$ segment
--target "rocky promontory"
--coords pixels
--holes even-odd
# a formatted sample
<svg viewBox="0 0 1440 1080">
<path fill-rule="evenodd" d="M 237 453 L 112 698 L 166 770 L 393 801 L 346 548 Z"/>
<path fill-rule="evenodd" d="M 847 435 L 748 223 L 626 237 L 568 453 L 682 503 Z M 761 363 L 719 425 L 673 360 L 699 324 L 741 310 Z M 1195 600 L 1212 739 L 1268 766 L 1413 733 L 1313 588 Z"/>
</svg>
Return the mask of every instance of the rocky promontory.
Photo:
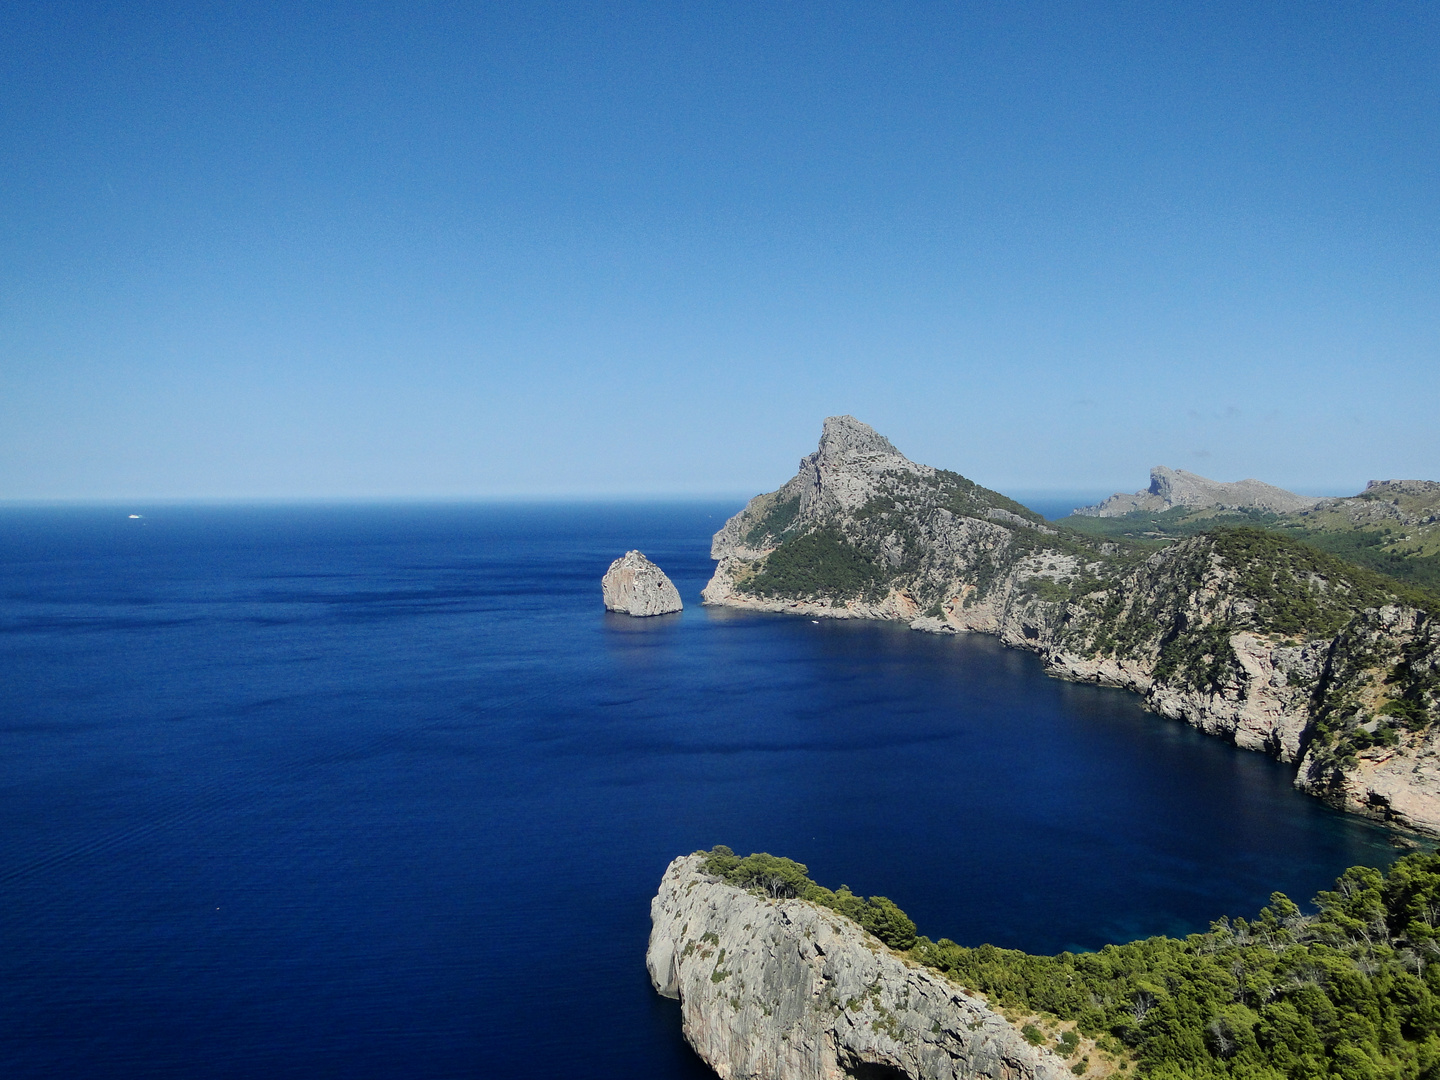
<svg viewBox="0 0 1440 1080">
<path fill-rule="evenodd" d="M 727 1080 L 979 1080 L 1071 1080 L 1061 1058 L 1032 1044 L 980 998 L 967 994 L 940 975 L 901 957 L 846 917 L 801 899 L 772 900 L 746 891 L 704 872 L 702 855 L 674 859 L 666 871 L 651 906 L 652 928 L 645 962 L 657 992 L 680 1000 L 685 1038 L 701 1058 Z"/>
<path fill-rule="evenodd" d="M 638 550 L 631 550 L 613 562 L 602 579 L 602 591 L 605 607 L 609 610 L 634 616 L 654 616 L 680 611 L 683 607 L 679 592 L 665 573 Z"/>
<path fill-rule="evenodd" d="M 1221 483 L 1187 471 L 1158 466 L 1151 470 L 1149 489 L 1132 494 L 1118 493 L 1095 505 L 1074 510 L 1074 515 L 1094 517 L 1118 517 L 1139 511 L 1160 513 L 1179 507 L 1191 509 L 1209 508 L 1235 510 L 1257 510 L 1280 514 L 1310 509 L 1323 502 L 1322 498 L 1302 496 L 1255 479 Z"/>
<path fill-rule="evenodd" d="M 703 593 L 705 603 L 822 617 L 899 619 L 918 630 L 947 633 L 982 632 L 1039 654 L 1051 675 L 1132 689 L 1155 711 L 1300 766 L 1297 784 L 1340 807 L 1398 825 L 1440 834 L 1440 747 L 1430 733 L 1440 710 L 1440 641 L 1434 597 L 1282 534 L 1253 527 L 1221 528 L 1178 539 L 1162 548 L 1056 527 L 1014 501 L 953 472 L 911 462 L 884 437 L 851 416 L 826 419 L 818 451 L 802 459 L 798 474 L 776 491 L 755 497 L 716 533 L 711 546 L 717 569 Z"/>
</svg>

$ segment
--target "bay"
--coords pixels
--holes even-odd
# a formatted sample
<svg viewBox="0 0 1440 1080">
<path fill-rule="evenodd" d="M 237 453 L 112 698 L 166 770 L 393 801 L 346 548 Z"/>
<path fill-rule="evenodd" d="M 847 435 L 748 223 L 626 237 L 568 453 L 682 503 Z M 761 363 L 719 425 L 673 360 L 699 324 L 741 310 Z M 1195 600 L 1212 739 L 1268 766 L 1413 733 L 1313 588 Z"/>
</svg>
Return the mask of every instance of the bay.
<svg viewBox="0 0 1440 1080">
<path fill-rule="evenodd" d="M 1385 865 L 1396 853 L 1386 833 L 1293 791 L 1290 768 L 1144 712 L 1132 694 L 1047 679 L 1036 658 L 980 637 L 942 638 L 883 623 L 824 621 L 701 608 L 710 535 L 738 504 L 51 507 L 0 510 L 0 1062 L 5 1076 L 708 1077 L 681 1040 L 676 1006 L 653 995 L 643 970 L 649 899 L 672 856 L 718 843 L 799 858 L 817 880 L 895 899 L 930 936 L 1049 952 L 1198 929 L 1222 914 L 1252 914 L 1275 888 L 1305 900 L 1350 864 Z M 676 615 L 638 621 L 602 611 L 598 580 L 611 559 L 637 546 L 671 574 L 688 606 Z"/>
</svg>

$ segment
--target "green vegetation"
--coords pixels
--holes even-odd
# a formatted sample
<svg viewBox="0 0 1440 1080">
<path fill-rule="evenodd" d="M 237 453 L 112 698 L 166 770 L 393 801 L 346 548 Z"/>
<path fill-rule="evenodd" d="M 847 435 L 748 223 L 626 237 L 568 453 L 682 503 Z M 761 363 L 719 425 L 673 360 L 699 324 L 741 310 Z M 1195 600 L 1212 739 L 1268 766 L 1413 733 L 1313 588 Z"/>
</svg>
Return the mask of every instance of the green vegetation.
<svg viewBox="0 0 1440 1080">
<path fill-rule="evenodd" d="M 1356 566 L 1383 575 L 1403 584 L 1440 594 L 1440 557 L 1432 531 L 1427 539 L 1410 538 L 1415 531 L 1384 522 L 1360 527 L 1342 515 L 1278 514 L 1256 510 L 1223 510 L 1176 507 L 1163 512 L 1136 511 L 1119 517 L 1105 518 L 1071 517 L 1055 524 L 1064 531 L 1152 549 L 1164 548 L 1182 539 L 1227 528 L 1261 529 L 1298 540 Z"/>
<path fill-rule="evenodd" d="M 984 511 L 991 508 L 1005 510 L 1027 521 L 1037 524 L 1045 524 L 1045 518 L 1019 503 L 995 491 L 985 488 L 950 470 L 936 470 L 936 479 L 939 489 L 939 504 L 954 513 L 971 516 L 984 516 Z"/>
<path fill-rule="evenodd" d="M 1137 511 L 1118 517 L 1094 517 L 1072 516 L 1051 524 L 1058 529 L 1091 537 L 1132 544 L 1152 550 L 1163 548 L 1177 541 L 1225 527 L 1264 527 L 1279 521 L 1276 514 L 1259 511 L 1220 511 L 1209 509 L 1199 511 L 1186 507 L 1175 507 L 1163 512 Z"/>
<path fill-rule="evenodd" d="M 1300 541 L 1256 527 L 1223 529 L 1214 534 L 1214 550 L 1241 574 L 1240 586 L 1244 594 L 1257 603 L 1256 617 L 1271 633 L 1333 636 L 1357 611 L 1398 600 L 1426 610 L 1436 605 L 1435 598 Z M 1316 578 L 1325 580 L 1325 587 L 1318 586 Z"/>
<path fill-rule="evenodd" d="M 1288 536 L 1255 526 L 1220 529 L 1193 537 L 1174 548 L 1162 561 L 1142 569 L 1140 580 L 1072 583 L 1072 606 L 1064 612 L 1056 633 L 1059 640 L 1086 655 L 1136 656 L 1155 648 L 1155 678 L 1181 682 L 1199 689 L 1216 689 L 1241 672 L 1229 642 L 1234 632 L 1247 631 L 1297 640 L 1334 637 L 1363 610 L 1398 601 L 1430 611 L 1440 610 L 1440 602 L 1423 591 L 1359 567 Z M 1049 587 L 1039 586 L 1034 594 L 1048 599 Z"/>
<path fill-rule="evenodd" d="M 880 587 L 888 575 L 884 567 L 874 558 L 851 543 L 837 528 L 825 527 L 787 541 L 769 555 L 759 572 L 746 583 L 747 590 L 759 596 L 830 596 L 843 599 L 871 593 Z"/>
<path fill-rule="evenodd" d="M 1423 554 L 1417 550 L 1390 546 L 1404 542 L 1403 534 L 1397 534 L 1389 527 L 1366 529 L 1352 528 L 1340 530 L 1309 528 L 1298 525 L 1284 524 L 1276 527 L 1287 533 L 1358 566 L 1380 573 L 1404 583 L 1434 592 L 1440 592 L 1440 554 Z"/>
<path fill-rule="evenodd" d="M 915 938 L 908 955 L 1001 1006 L 1071 1022 L 1109 1052 L 1133 1055 L 1139 1075 L 1164 1080 L 1282 1080 L 1440 1080 L 1440 854 L 1413 854 L 1398 860 L 1387 873 L 1354 866 L 1315 899 L 1317 914 L 1306 914 L 1279 892 L 1253 921 L 1220 919 L 1207 932 L 1182 939 L 1157 937 L 1087 953 L 1038 956 L 987 945 L 969 949 L 946 939 Z M 707 868 L 728 880 L 764 882 L 780 870 L 786 896 L 835 895 L 809 881 L 804 865 L 765 854 L 739 859 L 726 847 L 707 853 Z M 1079 1038 L 1071 1031 L 1060 1037 L 1061 1051 L 1073 1055 Z M 1033 1025 L 1026 1038 L 1044 1038 Z"/>
<path fill-rule="evenodd" d="M 851 919 L 889 946 L 904 951 L 916 943 L 916 926 L 897 905 L 882 895 L 864 899 L 855 895 L 844 885 L 834 892 L 808 879 L 808 867 L 787 858 L 758 853 L 741 858 L 723 844 L 703 853 L 705 871 L 734 885 L 774 898 L 800 898 L 833 910 Z"/>
<path fill-rule="evenodd" d="M 796 497 L 786 500 L 776 500 L 765 513 L 746 533 L 742 541 L 749 547 L 754 548 L 763 543 L 767 538 L 780 538 L 792 526 L 800 508 L 800 499 Z"/>
</svg>

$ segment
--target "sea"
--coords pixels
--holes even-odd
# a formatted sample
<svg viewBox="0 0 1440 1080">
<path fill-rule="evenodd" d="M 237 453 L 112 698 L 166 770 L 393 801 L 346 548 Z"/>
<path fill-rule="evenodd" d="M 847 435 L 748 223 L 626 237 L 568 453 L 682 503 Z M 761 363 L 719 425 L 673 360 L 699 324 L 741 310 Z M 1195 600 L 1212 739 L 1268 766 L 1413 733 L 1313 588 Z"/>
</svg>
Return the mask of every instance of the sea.
<svg viewBox="0 0 1440 1080">
<path fill-rule="evenodd" d="M 931 936 L 1049 953 L 1203 929 L 1220 915 L 1253 915 L 1275 889 L 1305 902 L 1350 864 L 1385 865 L 1398 854 L 1389 834 L 1295 791 L 1290 767 L 1146 712 L 1133 694 L 1046 678 L 1036 657 L 982 636 L 940 637 L 893 625 L 702 608 L 710 538 L 738 502 L 652 504 L 8 506 L 0 516 L 0 1077 L 15 1078 L 569 1078 L 677 1080 L 712 1076 L 682 1041 L 678 1006 L 654 994 L 644 968 L 650 900 L 670 859 L 715 844 L 794 857 L 821 883 L 891 897 Z M 685 610 L 642 620 L 604 612 L 599 578 L 629 548 L 643 550 L 676 580 Z"/>
</svg>

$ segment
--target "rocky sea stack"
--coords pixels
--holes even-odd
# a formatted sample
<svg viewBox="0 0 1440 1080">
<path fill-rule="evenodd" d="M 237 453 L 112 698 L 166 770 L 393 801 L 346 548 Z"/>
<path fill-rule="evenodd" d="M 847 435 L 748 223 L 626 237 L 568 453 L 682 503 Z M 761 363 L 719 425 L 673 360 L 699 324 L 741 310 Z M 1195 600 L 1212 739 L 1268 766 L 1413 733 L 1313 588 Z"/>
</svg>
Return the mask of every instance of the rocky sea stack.
<svg viewBox="0 0 1440 1080">
<path fill-rule="evenodd" d="M 680 999 L 684 1035 L 697 1054 L 722 1077 L 751 1080 L 981 1080 L 1073 1080 L 1062 1059 L 1034 1045 L 983 1000 L 894 952 L 852 920 L 808 901 L 759 897 L 705 872 L 702 854 L 674 859 L 651 906 L 652 928 L 646 960 L 653 985 L 660 994 Z"/>
<path fill-rule="evenodd" d="M 609 610 L 634 616 L 655 616 L 680 611 L 683 607 L 679 592 L 665 573 L 638 550 L 631 550 L 613 562 L 602 579 L 602 590 L 605 607 Z"/>
</svg>

